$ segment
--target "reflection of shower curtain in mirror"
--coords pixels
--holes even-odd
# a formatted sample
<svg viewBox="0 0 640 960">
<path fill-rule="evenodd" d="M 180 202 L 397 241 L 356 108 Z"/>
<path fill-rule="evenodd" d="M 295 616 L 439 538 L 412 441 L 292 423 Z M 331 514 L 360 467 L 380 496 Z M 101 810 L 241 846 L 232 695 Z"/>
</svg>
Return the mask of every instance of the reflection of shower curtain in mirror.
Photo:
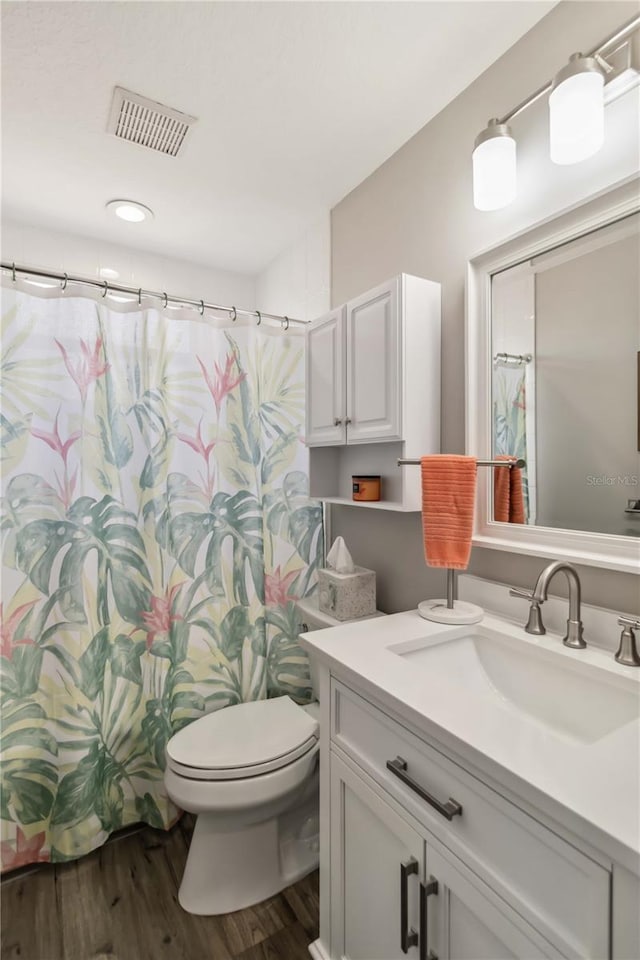
<svg viewBox="0 0 640 960">
<path fill-rule="evenodd" d="M 508 455 L 524 459 L 527 465 L 522 472 L 522 476 L 526 523 L 535 523 L 535 509 L 529 479 L 531 474 L 530 463 L 531 448 L 530 437 L 532 425 L 527 409 L 527 377 L 529 365 L 510 366 L 502 364 L 494 365 L 492 381 L 493 404 L 494 455 Z"/>
<path fill-rule="evenodd" d="M 298 645 L 296 599 L 312 592 L 322 544 L 321 505 L 308 499 L 307 456 L 301 438 L 303 415 L 303 342 L 300 335 L 235 324 L 232 335 L 196 312 L 107 306 L 86 296 L 33 296 L 10 289 L 3 291 L 2 411 L 3 539 L 0 708 L 2 724 L 1 786 L 2 859 L 5 870 L 38 861 L 72 859 L 97 847 L 113 831 L 138 821 L 165 828 L 177 816 L 162 783 L 167 738 L 205 712 L 248 700 L 287 693 L 303 703 L 311 697 L 308 660 Z"/>
</svg>

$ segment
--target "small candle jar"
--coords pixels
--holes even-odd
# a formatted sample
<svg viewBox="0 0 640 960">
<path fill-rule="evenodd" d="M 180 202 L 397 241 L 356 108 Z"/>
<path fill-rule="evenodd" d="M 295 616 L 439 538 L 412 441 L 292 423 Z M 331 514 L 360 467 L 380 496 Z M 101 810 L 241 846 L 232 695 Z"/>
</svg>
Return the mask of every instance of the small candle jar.
<svg viewBox="0 0 640 960">
<path fill-rule="evenodd" d="M 352 499 L 355 501 L 379 501 L 381 498 L 381 478 L 378 474 L 377 476 L 352 476 Z"/>
</svg>

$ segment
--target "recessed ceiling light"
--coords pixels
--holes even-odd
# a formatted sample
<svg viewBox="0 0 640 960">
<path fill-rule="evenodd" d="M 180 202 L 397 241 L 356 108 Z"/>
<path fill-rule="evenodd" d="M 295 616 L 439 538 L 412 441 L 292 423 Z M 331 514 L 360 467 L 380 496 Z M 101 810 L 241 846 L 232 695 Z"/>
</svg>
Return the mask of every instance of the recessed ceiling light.
<svg viewBox="0 0 640 960">
<path fill-rule="evenodd" d="M 131 200 L 118 199 L 110 201 L 106 205 L 106 209 L 121 219 L 130 222 L 141 222 L 148 219 L 153 219 L 154 214 L 151 209 L 142 204 Z"/>
<path fill-rule="evenodd" d="M 119 278 L 119 273 L 117 270 L 107 267 L 103 267 L 99 269 L 99 274 L 103 279 L 112 280 Z"/>
</svg>

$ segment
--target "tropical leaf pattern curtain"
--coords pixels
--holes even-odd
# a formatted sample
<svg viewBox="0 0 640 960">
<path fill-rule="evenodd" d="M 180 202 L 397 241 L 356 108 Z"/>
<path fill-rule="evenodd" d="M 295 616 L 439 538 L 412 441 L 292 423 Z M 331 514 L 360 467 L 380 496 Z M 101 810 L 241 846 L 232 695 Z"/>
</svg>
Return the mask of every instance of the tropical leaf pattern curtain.
<svg viewBox="0 0 640 960">
<path fill-rule="evenodd" d="M 307 457 L 300 437 L 303 409 L 303 342 L 299 336 L 235 325 L 225 331 L 195 312 L 113 308 L 88 296 L 38 296 L 14 289 L 3 291 L 2 458 L 1 807 L 3 868 L 78 857 L 103 843 L 111 831 L 139 820 L 165 828 L 177 817 L 162 785 L 166 741 L 177 729 L 206 712 L 247 700 L 286 693 L 302 703 L 311 697 L 308 662 L 298 645 L 295 600 L 312 592 L 323 539 L 321 508 L 308 498 Z"/>
</svg>

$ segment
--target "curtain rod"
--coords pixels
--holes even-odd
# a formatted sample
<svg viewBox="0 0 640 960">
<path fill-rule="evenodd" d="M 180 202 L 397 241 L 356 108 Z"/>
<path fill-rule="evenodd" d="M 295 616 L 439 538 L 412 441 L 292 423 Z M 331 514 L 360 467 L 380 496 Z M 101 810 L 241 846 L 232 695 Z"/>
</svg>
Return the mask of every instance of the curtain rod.
<svg viewBox="0 0 640 960">
<path fill-rule="evenodd" d="M 101 290 L 104 298 L 109 292 L 124 293 L 137 297 L 139 305 L 143 297 L 161 300 L 164 308 L 170 303 L 198 307 L 201 317 L 204 313 L 205 309 L 229 314 L 234 322 L 239 315 L 254 317 L 258 325 L 264 320 L 279 322 L 286 331 L 290 325 L 304 326 L 309 322 L 289 317 L 252 310 L 220 305 L 198 300 L 127 286 L 70 274 L 19 265 L 12 262 L 1 261 L 0 269 L 10 273 L 13 281 L 17 279 L 17 274 L 61 281 L 63 292 L 69 283 L 92 286 Z"/>
<path fill-rule="evenodd" d="M 518 354 L 518 355 L 505 352 L 497 352 L 493 358 L 493 362 L 497 365 L 503 363 L 508 363 L 512 362 L 521 365 L 530 363 L 533 359 L 532 353 L 522 354 Z"/>
<path fill-rule="evenodd" d="M 600 56 L 617 43 L 622 43 L 636 30 L 640 28 L 640 15 L 636 15 L 607 37 L 596 46 L 587 52 L 584 56 L 591 57 L 596 57 Z M 553 79 L 547 82 L 499 119 L 497 124 L 507 124 L 551 89 L 553 83 Z"/>
</svg>

